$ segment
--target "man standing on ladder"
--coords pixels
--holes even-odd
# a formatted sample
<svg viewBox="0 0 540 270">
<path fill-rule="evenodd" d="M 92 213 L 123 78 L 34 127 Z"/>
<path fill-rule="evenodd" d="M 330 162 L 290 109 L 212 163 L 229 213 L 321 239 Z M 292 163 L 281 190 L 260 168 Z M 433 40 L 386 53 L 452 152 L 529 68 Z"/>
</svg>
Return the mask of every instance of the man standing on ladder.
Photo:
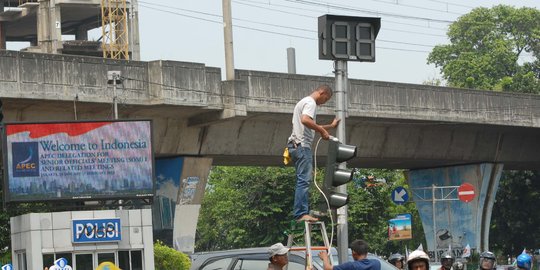
<svg viewBox="0 0 540 270">
<path fill-rule="evenodd" d="M 381 270 L 381 263 L 377 260 L 368 259 L 367 257 L 369 246 L 364 240 L 356 240 L 351 243 L 350 247 L 352 251 L 353 262 L 346 262 L 339 265 L 334 266 L 330 263 L 327 251 L 320 251 L 319 256 L 323 262 L 324 270 Z"/>
<path fill-rule="evenodd" d="M 311 149 L 311 145 L 313 141 L 316 130 L 321 135 L 322 139 L 327 140 L 330 138 L 329 130 L 338 126 L 340 119 L 335 118 L 331 124 L 323 125 L 316 124 L 316 106 L 324 104 L 332 97 L 332 90 L 330 86 L 326 85 L 322 85 L 318 87 L 308 96 L 299 101 L 294 108 L 292 121 L 293 127 L 291 136 L 288 139 L 287 147 L 295 166 L 297 182 L 295 191 L 293 217 L 298 221 L 317 221 L 318 219 L 309 215 L 309 189 L 313 168 L 313 153 Z"/>
</svg>

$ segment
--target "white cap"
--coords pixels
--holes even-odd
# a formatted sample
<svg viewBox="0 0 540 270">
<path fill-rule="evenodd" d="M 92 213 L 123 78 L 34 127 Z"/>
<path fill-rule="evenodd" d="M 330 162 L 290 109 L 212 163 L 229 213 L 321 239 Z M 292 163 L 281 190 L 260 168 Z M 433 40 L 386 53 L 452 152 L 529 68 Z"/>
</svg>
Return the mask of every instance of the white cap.
<svg viewBox="0 0 540 270">
<path fill-rule="evenodd" d="M 284 245 L 280 243 L 277 243 L 273 245 L 268 249 L 269 258 L 270 258 L 276 255 L 283 255 L 288 253 L 289 249 L 285 247 L 284 246 Z"/>
</svg>

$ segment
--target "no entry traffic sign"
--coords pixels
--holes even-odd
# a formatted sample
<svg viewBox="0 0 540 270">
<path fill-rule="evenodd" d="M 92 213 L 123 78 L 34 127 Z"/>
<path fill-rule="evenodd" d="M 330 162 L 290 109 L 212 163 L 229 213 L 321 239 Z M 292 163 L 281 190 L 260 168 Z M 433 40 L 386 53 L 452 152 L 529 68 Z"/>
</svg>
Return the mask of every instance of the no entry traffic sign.
<svg viewBox="0 0 540 270">
<path fill-rule="evenodd" d="M 475 193 L 474 186 L 468 183 L 464 183 L 458 187 L 458 196 L 459 200 L 460 200 L 467 203 L 473 200 L 475 196 Z"/>
</svg>

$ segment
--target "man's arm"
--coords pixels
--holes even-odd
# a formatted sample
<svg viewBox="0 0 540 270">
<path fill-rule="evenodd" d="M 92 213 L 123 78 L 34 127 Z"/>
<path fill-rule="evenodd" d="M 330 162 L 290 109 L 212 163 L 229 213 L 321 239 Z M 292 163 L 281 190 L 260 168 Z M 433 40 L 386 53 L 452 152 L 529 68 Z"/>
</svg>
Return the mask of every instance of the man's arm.
<svg viewBox="0 0 540 270">
<path fill-rule="evenodd" d="M 317 124 L 311 117 L 305 114 L 302 114 L 301 121 L 303 125 L 321 134 L 321 137 L 326 140 L 328 140 L 330 135 L 329 134 L 327 130 L 322 126 Z"/>
<path fill-rule="evenodd" d="M 323 262 L 323 264 L 324 270 L 333 270 L 333 268 L 332 264 L 330 264 L 327 251 L 321 251 L 318 255 L 321 259 Z"/>
<path fill-rule="evenodd" d="M 339 124 L 341 119 L 335 118 L 334 119 L 331 124 L 323 125 L 322 126 L 324 129 L 328 131 L 328 130 L 336 128 Z"/>
</svg>

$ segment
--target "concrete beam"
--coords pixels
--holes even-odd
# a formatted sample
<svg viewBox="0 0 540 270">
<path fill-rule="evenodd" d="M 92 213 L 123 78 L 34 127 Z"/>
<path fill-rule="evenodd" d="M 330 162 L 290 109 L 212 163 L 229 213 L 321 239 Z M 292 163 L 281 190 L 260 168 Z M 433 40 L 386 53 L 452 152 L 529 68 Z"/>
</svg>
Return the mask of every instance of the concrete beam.
<svg viewBox="0 0 540 270">
<path fill-rule="evenodd" d="M 168 61 L 154 61 L 148 62 L 113 60 L 102 58 L 0 51 L 0 95 L 3 99 L 6 121 L 28 121 L 73 120 L 75 115 L 82 119 L 109 119 L 113 91 L 107 83 L 107 70 L 121 70 L 125 80 L 117 89 L 120 97 L 119 112 L 121 118 L 139 118 L 154 119 L 156 156 L 189 155 L 212 157 L 215 165 L 257 165 L 280 166 L 282 162 L 281 154 L 291 130 L 291 113 L 296 102 L 322 83 L 333 85 L 333 78 L 252 71 L 238 71 L 238 80 L 222 82 L 220 70 L 203 64 Z M 483 162 L 503 163 L 507 169 L 539 169 L 540 163 L 540 96 L 359 80 L 348 80 L 351 84 L 348 100 L 347 143 L 357 145 L 359 155 L 349 163 L 351 167 L 396 168 L 421 168 Z M 330 122 L 334 115 L 333 100 L 318 110 L 318 121 L 322 123 Z M 326 148 L 324 141 L 317 154 L 319 165 L 323 165 Z"/>
</svg>

